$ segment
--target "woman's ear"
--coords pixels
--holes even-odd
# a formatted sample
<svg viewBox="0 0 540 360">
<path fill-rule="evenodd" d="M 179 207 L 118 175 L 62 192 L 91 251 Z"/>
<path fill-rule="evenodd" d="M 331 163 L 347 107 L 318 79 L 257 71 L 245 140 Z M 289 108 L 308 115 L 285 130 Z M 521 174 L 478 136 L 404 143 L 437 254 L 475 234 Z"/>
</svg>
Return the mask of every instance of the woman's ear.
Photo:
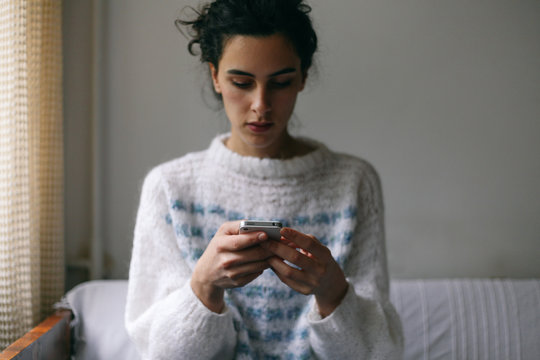
<svg viewBox="0 0 540 360">
<path fill-rule="evenodd" d="M 306 71 L 302 71 L 302 81 L 301 86 L 299 91 L 302 91 L 304 89 L 307 78 L 307 69 Z"/>
<path fill-rule="evenodd" d="M 215 92 L 219 94 L 221 94 L 221 88 L 218 79 L 218 72 L 214 64 L 210 63 L 209 62 L 209 66 L 213 84 Z"/>
</svg>

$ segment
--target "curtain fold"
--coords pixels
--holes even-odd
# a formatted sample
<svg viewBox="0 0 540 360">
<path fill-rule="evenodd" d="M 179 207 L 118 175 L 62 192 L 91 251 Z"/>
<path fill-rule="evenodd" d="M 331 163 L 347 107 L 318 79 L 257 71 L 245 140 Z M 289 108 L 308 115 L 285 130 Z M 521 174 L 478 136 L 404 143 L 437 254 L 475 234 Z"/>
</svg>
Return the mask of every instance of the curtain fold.
<svg viewBox="0 0 540 360">
<path fill-rule="evenodd" d="M 61 17 L 61 0 L 0 0 L 0 349 L 4 348 L 27 331 L 52 311 L 52 306 L 64 294 L 63 181 L 63 147 Z"/>
</svg>

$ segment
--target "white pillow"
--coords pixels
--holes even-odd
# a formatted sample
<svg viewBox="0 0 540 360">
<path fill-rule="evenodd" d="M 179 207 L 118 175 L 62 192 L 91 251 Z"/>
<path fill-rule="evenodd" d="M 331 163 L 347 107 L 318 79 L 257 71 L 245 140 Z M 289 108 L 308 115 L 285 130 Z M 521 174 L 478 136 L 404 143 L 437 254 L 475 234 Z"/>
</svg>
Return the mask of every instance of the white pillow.
<svg viewBox="0 0 540 360">
<path fill-rule="evenodd" d="M 124 316 L 127 288 L 127 280 L 103 280 L 83 283 L 70 290 L 66 295 L 66 299 L 74 315 L 72 326 L 74 359 L 81 360 L 123 359 L 136 360 L 140 358 L 125 329 Z"/>
</svg>

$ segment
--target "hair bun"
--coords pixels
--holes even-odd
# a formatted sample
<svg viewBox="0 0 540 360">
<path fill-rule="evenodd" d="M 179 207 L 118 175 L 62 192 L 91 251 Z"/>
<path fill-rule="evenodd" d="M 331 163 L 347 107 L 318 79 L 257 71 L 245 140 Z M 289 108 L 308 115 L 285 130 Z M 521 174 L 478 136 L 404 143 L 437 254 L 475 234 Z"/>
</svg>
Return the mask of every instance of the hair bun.
<svg viewBox="0 0 540 360">
<path fill-rule="evenodd" d="M 311 66 L 313 56 L 317 48 L 318 40 L 309 15 L 311 7 L 302 0 L 216 0 L 204 5 L 198 10 L 191 8 L 197 16 L 192 20 L 177 19 L 174 25 L 185 35 L 181 27 L 188 27 L 187 35 L 191 38 L 187 48 L 191 54 L 195 56 L 194 45 L 200 46 L 200 61 L 211 63 L 217 68 L 226 39 L 236 35 L 255 36 L 267 36 L 277 33 L 282 34 L 288 38 L 293 45 L 301 61 L 302 72 L 306 72 Z"/>
</svg>

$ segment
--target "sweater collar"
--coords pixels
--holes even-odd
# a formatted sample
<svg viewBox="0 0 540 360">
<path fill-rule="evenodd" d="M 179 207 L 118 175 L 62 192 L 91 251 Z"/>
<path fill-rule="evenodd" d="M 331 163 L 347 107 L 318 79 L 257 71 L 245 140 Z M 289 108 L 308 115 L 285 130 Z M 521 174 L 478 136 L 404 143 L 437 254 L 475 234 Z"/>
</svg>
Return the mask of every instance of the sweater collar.
<svg viewBox="0 0 540 360">
<path fill-rule="evenodd" d="M 326 146 L 321 143 L 311 139 L 305 138 L 300 139 L 306 142 L 313 146 L 314 150 L 305 155 L 283 160 L 283 159 L 260 158 L 249 156 L 244 156 L 234 152 L 225 146 L 224 141 L 231 135 L 228 133 L 219 135 L 213 139 L 208 150 L 208 160 L 227 171 L 231 171 L 240 175 L 259 178 L 273 178 L 297 176 L 307 173 L 318 167 L 323 167 L 330 158 L 331 153 Z"/>
</svg>

